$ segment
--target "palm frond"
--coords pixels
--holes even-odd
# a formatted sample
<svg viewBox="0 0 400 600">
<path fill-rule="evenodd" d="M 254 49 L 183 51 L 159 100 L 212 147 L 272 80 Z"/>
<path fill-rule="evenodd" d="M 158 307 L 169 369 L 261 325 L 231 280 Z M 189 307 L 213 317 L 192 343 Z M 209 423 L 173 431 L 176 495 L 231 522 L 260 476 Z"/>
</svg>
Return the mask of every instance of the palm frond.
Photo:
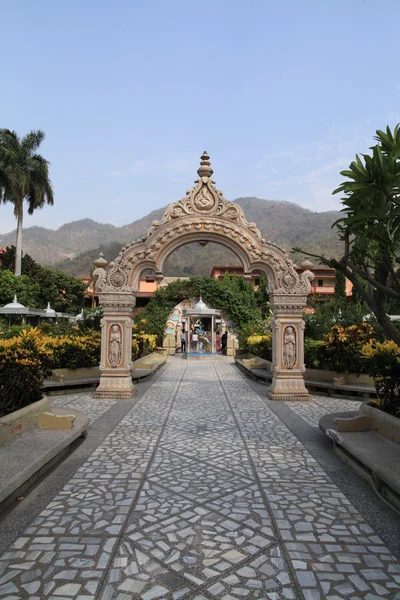
<svg viewBox="0 0 400 600">
<path fill-rule="evenodd" d="M 45 138 L 45 134 L 42 130 L 38 130 L 34 131 L 33 130 L 27 134 L 22 138 L 21 145 L 21 149 L 26 153 L 30 154 L 36 151 L 42 142 Z"/>
</svg>

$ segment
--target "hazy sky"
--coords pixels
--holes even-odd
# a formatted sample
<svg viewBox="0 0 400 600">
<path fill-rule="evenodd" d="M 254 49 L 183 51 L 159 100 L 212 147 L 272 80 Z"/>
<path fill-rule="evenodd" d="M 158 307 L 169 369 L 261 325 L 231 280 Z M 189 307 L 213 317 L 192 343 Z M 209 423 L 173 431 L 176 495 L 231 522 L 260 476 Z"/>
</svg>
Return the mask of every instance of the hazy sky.
<svg viewBox="0 0 400 600">
<path fill-rule="evenodd" d="M 400 122 L 399 0 L 185 0 L 0 0 L 2 61 L 0 83 L 0 124 L 21 134 L 39 127 L 48 135 L 40 150 L 50 162 L 56 203 L 25 219 L 25 226 L 37 224 L 53 228 L 72 220 L 88 217 L 120 226 L 183 196 L 195 178 L 200 155 L 205 148 L 210 154 L 217 185 L 229 199 L 242 196 L 289 200 L 316 211 L 338 208 L 340 199 L 330 193 L 341 181 L 339 171 L 347 167 L 356 152 L 367 152 L 376 129 Z M 0 233 L 15 228 L 12 207 L 0 205 Z"/>
</svg>

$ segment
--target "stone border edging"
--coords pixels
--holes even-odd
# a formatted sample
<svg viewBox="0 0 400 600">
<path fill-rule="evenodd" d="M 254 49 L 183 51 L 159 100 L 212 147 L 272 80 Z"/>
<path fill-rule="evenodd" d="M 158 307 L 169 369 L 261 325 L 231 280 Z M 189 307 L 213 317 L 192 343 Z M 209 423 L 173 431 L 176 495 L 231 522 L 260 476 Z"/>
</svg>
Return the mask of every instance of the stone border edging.
<svg viewBox="0 0 400 600">
<path fill-rule="evenodd" d="M 332 371 L 327 371 L 312 369 L 306 369 L 304 379 L 306 385 L 311 393 L 324 394 L 353 399 L 361 396 L 369 398 L 377 394 L 370 378 L 362 374 L 358 375 L 350 373 L 343 374 Z M 258 381 L 267 385 L 272 381 L 272 362 L 249 353 L 237 354 L 235 358 L 235 363 L 249 375 Z M 250 362 L 254 361 L 253 366 Z M 257 360 L 258 365 L 254 364 Z"/>
<path fill-rule="evenodd" d="M 41 430 L 36 427 L 24 432 L 24 436 L 18 439 L 10 440 L 10 444 L 1 447 L 2 459 L 1 461 L 4 465 L 0 479 L 0 506 L 8 501 L 11 495 L 25 484 L 59 454 L 73 443 L 77 438 L 85 436 L 89 423 L 89 417 L 84 413 L 75 409 L 65 408 L 55 408 L 51 411 L 57 415 L 68 415 L 72 413 L 76 416 L 72 429 L 68 430 Z M 37 441 L 43 441 L 42 448 L 38 448 Z"/>
<path fill-rule="evenodd" d="M 64 378 L 63 380 L 55 381 L 51 379 L 44 381 L 43 388 L 48 392 L 55 391 L 59 393 L 63 390 L 73 389 L 76 390 L 95 387 L 98 385 L 100 378 L 100 371 L 98 367 L 92 367 L 90 368 L 79 369 L 75 370 L 85 372 L 86 377 L 76 377 L 68 380 Z M 136 382 L 149 378 L 161 367 L 166 363 L 168 356 L 160 351 L 156 351 L 136 360 L 132 364 L 133 367 L 131 372 L 132 380 Z M 140 362 L 145 363 L 147 358 L 149 361 L 155 355 L 159 356 L 163 359 L 153 365 L 149 365 L 146 369 L 139 369 L 134 366 L 140 363 Z M 68 372 L 71 370 L 66 369 L 63 371 Z M 90 374 L 92 373 L 97 373 L 94 375 Z"/>
<path fill-rule="evenodd" d="M 51 406 L 50 399 L 45 396 L 43 398 L 18 410 L 8 414 L 0 418 L 0 446 L 17 435 L 22 433 L 36 424 L 36 419 L 39 413 L 51 410 Z"/>
</svg>

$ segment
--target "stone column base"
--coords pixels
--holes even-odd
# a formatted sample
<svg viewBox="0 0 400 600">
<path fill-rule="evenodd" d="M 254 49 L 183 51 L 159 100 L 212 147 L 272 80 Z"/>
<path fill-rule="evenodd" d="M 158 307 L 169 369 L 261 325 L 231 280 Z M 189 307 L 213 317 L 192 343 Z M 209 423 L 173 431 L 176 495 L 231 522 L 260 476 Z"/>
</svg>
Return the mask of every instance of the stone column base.
<svg viewBox="0 0 400 600">
<path fill-rule="evenodd" d="M 100 383 L 96 390 L 93 397 L 99 399 L 130 399 L 134 397 L 137 392 L 130 375 L 124 376 L 115 376 L 101 375 Z"/>
<path fill-rule="evenodd" d="M 288 377 L 281 377 L 277 378 L 274 378 L 270 387 L 267 391 L 267 395 L 271 400 L 284 401 L 307 401 L 311 400 L 311 396 L 305 386 L 303 377 L 292 378 Z"/>
</svg>

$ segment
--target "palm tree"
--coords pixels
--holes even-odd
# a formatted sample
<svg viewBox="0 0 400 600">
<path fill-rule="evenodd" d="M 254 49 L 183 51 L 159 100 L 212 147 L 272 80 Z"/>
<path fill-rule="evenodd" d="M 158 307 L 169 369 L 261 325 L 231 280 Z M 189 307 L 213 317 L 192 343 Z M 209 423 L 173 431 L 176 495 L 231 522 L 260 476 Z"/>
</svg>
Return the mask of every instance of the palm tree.
<svg viewBox="0 0 400 600">
<path fill-rule="evenodd" d="M 35 153 L 45 137 L 44 131 L 39 130 L 30 132 L 21 139 L 16 132 L 5 129 L 0 129 L 0 202 L 12 202 L 14 206 L 14 213 L 17 220 L 16 254 L 15 265 L 15 275 L 21 275 L 23 209 L 25 199 L 28 204 L 28 213 L 32 214 L 38 208 L 42 208 L 46 203 L 53 206 L 53 191 L 49 175 L 49 163 L 42 155 Z"/>
</svg>

